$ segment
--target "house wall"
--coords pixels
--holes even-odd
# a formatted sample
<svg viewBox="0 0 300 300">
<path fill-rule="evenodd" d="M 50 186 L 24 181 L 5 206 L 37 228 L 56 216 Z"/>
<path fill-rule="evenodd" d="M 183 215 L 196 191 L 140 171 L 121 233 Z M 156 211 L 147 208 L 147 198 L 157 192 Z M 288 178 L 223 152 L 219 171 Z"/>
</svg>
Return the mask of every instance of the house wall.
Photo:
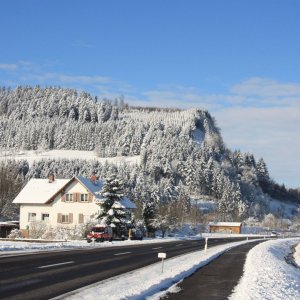
<svg viewBox="0 0 300 300">
<path fill-rule="evenodd" d="M 209 230 L 212 233 L 217 232 L 221 233 L 219 232 L 228 233 L 236 233 L 240 234 L 241 232 L 241 227 L 239 226 L 216 226 L 210 225 Z"/>
<path fill-rule="evenodd" d="M 81 202 L 78 198 L 79 202 L 67 202 L 63 201 L 63 196 L 68 193 L 73 194 L 77 193 L 80 194 L 85 194 L 89 192 L 81 183 L 76 180 L 69 184 L 66 188 L 64 192 L 57 195 L 52 203 L 46 204 L 24 204 L 20 205 L 20 228 L 26 236 L 26 230 L 30 224 L 30 222 L 28 219 L 29 213 L 36 213 L 36 221 L 41 221 L 42 214 L 49 213 L 49 221 L 44 221 L 50 226 L 54 228 L 58 226 L 65 226 L 72 227 L 79 224 L 83 222 L 84 219 L 88 219 L 91 216 L 98 213 L 99 209 L 99 205 L 94 202 L 94 197 L 91 198 L 92 202 Z M 72 222 L 68 223 L 58 223 L 58 214 L 72 214 Z"/>
</svg>

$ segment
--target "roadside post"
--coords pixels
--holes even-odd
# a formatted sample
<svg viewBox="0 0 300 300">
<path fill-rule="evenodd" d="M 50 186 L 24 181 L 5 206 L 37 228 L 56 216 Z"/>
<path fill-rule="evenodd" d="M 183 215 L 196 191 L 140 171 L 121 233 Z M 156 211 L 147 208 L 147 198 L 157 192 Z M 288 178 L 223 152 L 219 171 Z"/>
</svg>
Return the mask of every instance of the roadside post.
<svg viewBox="0 0 300 300">
<path fill-rule="evenodd" d="M 158 253 L 158 258 L 161 258 L 162 260 L 162 264 L 161 273 L 163 273 L 164 261 L 164 260 L 166 257 L 166 253 Z"/>
<path fill-rule="evenodd" d="M 208 243 L 208 237 L 206 237 L 205 240 L 205 249 L 204 247 L 205 253 L 207 251 Z"/>
<path fill-rule="evenodd" d="M 95 246 L 95 238 L 94 237 L 92 238 L 93 246 Z"/>
</svg>

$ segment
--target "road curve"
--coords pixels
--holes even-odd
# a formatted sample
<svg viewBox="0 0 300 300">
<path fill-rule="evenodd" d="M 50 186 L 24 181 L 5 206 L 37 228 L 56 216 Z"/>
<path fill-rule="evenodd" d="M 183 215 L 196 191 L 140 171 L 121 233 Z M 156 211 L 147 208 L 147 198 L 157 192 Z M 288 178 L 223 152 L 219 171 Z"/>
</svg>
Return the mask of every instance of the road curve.
<svg viewBox="0 0 300 300">
<path fill-rule="evenodd" d="M 16 300 L 20 299 L 24 300 L 29 299 L 49 299 L 93 283 L 154 263 L 158 261 L 157 252 L 166 252 L 168 258 L 194 251 L 200 250 L 204 248 L 204 240 L 180 240 L 180 241 L 143 244 L 117 247 L 94 248 L 92 247 L 68 251 L 43 252 L 39 253 L 5 257 L 0 257 L 0 299 L 12 299 Z M 210 246 L 222 244 L 234 241 L 242 240 L 245 238 L 233 238 L 231 239 L 209 239 Z"/>
<path fill-rule="evenodd" d="M 175 293 L 169 293 L 161 299 L 168 300 L 180 300 L 184 299 L 203 300 L 215 300 L 228 299 L 242 275 L 247 253 L 248 253 L 251 248 L 264 241 L 263 240 L 245 244 L 235 247 L 224 253 L 216 259 L 201 268 L 178 284 L 179 292 Z"/>
</svg>

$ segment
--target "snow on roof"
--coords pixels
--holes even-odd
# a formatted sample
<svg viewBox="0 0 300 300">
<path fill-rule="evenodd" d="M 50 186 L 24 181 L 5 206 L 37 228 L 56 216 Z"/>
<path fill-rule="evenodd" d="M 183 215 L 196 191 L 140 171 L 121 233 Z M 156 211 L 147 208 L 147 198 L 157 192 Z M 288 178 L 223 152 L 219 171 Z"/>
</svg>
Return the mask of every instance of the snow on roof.
<svg viewBox="0 0 300 300">
<path fill-rule="evenodd" d="M 53 182 L 49 183 L 49 179 L 40 179 L 34 178 L 30 180 L 17 196 L 12 203 L 21 204 L 30 203 L 39 204 L 43 204 L 47 202 L 51 197 L 68 183 L 71 179 L 55 179 Z"/>
<path fill-rule="evenodd" d="M 126 197 L 123 196 L 120 200 L 115 202 L 114 207 L 118 207 L 130 209 L 135 209 L 137 208 L 135 204 L 130 200 Z"/>
<path fill-rule="evenodd" d="M 34 178 L 29 181 L 14 200 L 13 203 L 20 204 L 44 204 L 54 196 L 58 192 L 63 188 L 70 182 L 75 178 L 89 190 L 96 197 L 96 202 L 101 203 L 103 197 L 100 193 L 103 187 L 103 181 L 99 180 L 92 181 L 91 179 L 82 176 L 78 176 L 71 179 L 56 179 L 50 183 L 48 179 L 38 179 Z M 122 197 L 122 199 L 116 203 L 117 207 L 132 209 L 136 208 L 135 204 L 125 197 Z"/>
<path fill-rule="evenodd" d="M 131 209 L 135 209 L 137 208 L 135 204 L 130 200 L 126 197 L 123 196 L 120 200 L 116 201 L 115 202 L 113 206 L 115 208 L 122 208 Z M 98 197 L 98 199 L 96 199 L 96 203 L 98 203 L 100 204 L 104 202 L 104 198 L 102 197 Z"/>
<path fill-rule="evenodd" d="M 98 192 L 99 193 L 102 190 L 104 183 L 103 181 L 99 180 L 92 181 L 91 179 L 81 176 L 77 176 L 76 178 L 91 192 L 92 192 L 97 199 L 99 196 Z"/>
<path fill-rule="evenodd" d="M 211 222 L 207 225 L 212 226 L 240 226 L 243 224 L 240 222 Z"/>
<path fill-rule="evenodd" d="M 6 221 L 8 222 L 0 222 L 0 226 L 18 226 L 18 225 L 12 222 Z"/>
</svg>

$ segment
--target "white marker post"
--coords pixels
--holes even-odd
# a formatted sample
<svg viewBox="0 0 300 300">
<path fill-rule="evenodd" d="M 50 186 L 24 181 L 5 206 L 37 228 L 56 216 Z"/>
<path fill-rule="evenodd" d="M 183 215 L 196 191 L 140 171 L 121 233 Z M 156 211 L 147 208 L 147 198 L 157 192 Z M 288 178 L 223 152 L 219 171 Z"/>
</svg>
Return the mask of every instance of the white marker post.
<svg viewBox="0 0 300 300">
<path fill-rule="evenodd" d="M 205 253 L 207 251 L 208 243 L 208 237 L 206 237 L 205 240 L 205 249 L 204 247 Z"/>
<path fill-rule="evenodd" d="M 164 260 L 166 257 L 166 253 L 158 253 L 158 258 L 162 258 L 162 267 L 161 272 L 163 273 Z"/>
</svg>

